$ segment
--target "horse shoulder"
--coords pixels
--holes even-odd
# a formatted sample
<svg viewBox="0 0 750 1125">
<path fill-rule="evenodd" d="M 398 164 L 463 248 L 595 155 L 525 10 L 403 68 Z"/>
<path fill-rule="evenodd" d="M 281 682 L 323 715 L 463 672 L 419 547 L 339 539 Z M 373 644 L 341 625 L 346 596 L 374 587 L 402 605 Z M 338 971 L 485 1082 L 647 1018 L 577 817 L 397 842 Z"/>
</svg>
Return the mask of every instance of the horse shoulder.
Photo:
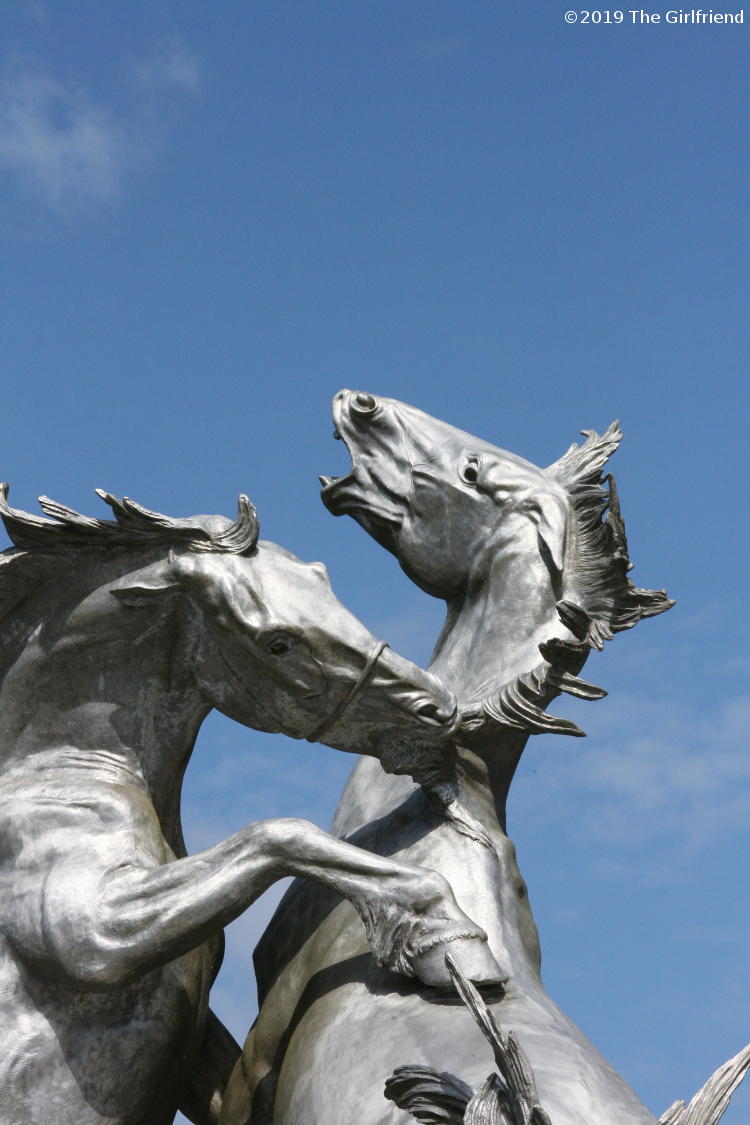
<svg viewBox="0 0 750 1125">
<path fill-rule="evenodd" d="M 76 784 L 46 784 L 40 779 L 34 779 L 6 787 L 4 798 L 5 809 L 0 836 L 0 884 L 6 906 L 3 927 L 5 934 L 24 960 L 48 973 L 66 976 L 66 965 L 77 947 L 84 947 L 94 940 L 93 923 L 107 878 L 123 866 L 156 867 L 174 858 L 161 832 L 157 815 L 146 794 L 136 784 L 76 780 Z"/>
</svg>

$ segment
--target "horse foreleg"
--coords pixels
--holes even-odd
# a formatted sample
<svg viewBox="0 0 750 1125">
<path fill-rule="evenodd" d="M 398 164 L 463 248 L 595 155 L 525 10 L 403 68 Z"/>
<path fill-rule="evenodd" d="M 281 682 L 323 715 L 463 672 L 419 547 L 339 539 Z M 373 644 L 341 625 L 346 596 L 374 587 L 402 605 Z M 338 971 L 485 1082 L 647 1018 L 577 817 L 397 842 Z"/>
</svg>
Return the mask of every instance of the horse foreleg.
<svg viewBox="0 0 750 1125">
<path fill-rule="evenodd" d="M 44 881 L 40 917 L 28 896 L 10 926 L 17 949 L 50 976 L 84 990 L 111 990 L 190 951 L 233 920 L 276 880 L 291 875 L 318 880 L 350 901 L 361 916 L 377 962 L 430 984 L 449 984 L 442 954 L 448 941 L 468 976 L 479 981 L 499 981 L 502 975 L 487 946 L 485 933 L 461 911 L 446 880 L 436 872 L 377 856 L 335 838 L 305 820 L 281 819 L 255 823 L 207 851 L 156 865 L 122 860 L 101 864 L 105 856 L 68 855 Z"/>
<path fill-rule="evenodd" d="M 291 833 L 282 832 L 281 849 L 290 874 L 320 882 L 349 900 L 362 918 L 373 955 L 378 964 L 408 976 L 416 976 L 429 985 L 450 985 L 450 979 L 445 964 L 445 948 L 448 943 L 470 979 L 484 983 L 499 983 L 505 978 L 487 946 L 485 932 L 461 910 L 447 881 L 439 873 L 411 864 L 390 860 L 339 840 L 308 823 L 297 821 Z"/>
</svg>

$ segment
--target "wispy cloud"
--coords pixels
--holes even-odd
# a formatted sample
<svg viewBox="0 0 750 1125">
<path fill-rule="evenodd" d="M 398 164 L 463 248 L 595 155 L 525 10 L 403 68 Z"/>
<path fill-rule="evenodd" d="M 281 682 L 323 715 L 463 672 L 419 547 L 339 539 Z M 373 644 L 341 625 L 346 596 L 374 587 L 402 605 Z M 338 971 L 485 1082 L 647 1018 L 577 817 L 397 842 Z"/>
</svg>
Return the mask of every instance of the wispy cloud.
<svg viewBox="0 0 750 1125">
<path fill-rule="evenodd" d="M 690 854 L 723 840 L 750 822 L 750 757 L 746 748 L 746 734 L 750 720 L 750 695 L 731 698 L 710 712 L 698 712 L 683 701 L 623 699 L 609 705 L 604 720 L 589 719 L 587 743 L 540 756 L 534 774 L 520 777 L 512 816 L 559 826 L 570 837 L 589 840 L 598 845 L 600 872 L 611 876 L 629 870 L 627 851 L 660 841 L 660 849 Z M 665 851 L 663 868 L 673 877 L 674 868 Z M 608 855 L 607 846 L 617 850 Z"/>
<path fill-rule="evenodd" d="M 25 6 L 25 11 L 31 20 L 40 26 L 44 26 L 48 23 L 49 15 L 46 5 L 37 0 L 29 0 Z"/>
<path fill-rule="evenodd" d="M 95 96 L 77 77 L 54 71 L 37 57 L 16 54 L 6 59 L 0 71 L 0 165 L 24 192 L 31 193 L 58 214 L 70 215 L 91 204 L 112 200 L 121 192 L 128 175 L 161 148 L 187 96 L 194 96 L 200 88 L 201 76 L 197 56 L 183 43 L 169 38 L 154 45 L 139 57 L 130 59 L 123 65 L 125 102 Z"/>
<path fill-rule="evenodd" d="M 150 50 L 139 56 L 134 56 L 125 61 L 125 71 L 134 90 L 146 93 L 162 90 L 171 90 L 180 89 L 190 93 L 198 92 L 202 84 L 202 71 L 196 54 L 182 41 L 174 37 L 168 37 L 154 44 Z"/>
<path fill-rule="evenodd" d="M 6 66 L 0 86 L 0 163 L 24 185 L 38 192 L 50 206 L 59 209 L 71 198 L 91 200 L 110 198 L 115 191 L 120 177 L 122 155 L 117 123 L 105 106 L 94 104 L 80 87 L 56 77 L 35 60 L 16 58 Z"/>
</svg>

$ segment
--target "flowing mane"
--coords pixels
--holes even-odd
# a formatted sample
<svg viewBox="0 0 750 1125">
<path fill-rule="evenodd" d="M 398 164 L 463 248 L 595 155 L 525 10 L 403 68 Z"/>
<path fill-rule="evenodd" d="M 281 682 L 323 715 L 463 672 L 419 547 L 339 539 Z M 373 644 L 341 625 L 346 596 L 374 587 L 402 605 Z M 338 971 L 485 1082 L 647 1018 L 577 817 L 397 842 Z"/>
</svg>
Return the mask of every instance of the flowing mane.
<svg viewBox="0 0 750 1125">
<path fill-rule="evenodd" d="M 57 555 L 84 550 L 140 546 L 185 546 L 194 551 L 213 551 L 246 554 L 253 551 L 257 542 L 259 527 L 255 508 L 244 493 L 238 497 L 238 517 L 220 531 L 211 528 L 210 524 L 221 522 L 223 517 L 174 518 L 147 509 L 127 497 L 119 498 L 98 488 L 95 493 L 113 510 L 115 520 L 102 520 L 84 515 L 45 496 L 39 498 L 40 508 L 53 519 L 46 519 L 11 507 L 8 503 L 9 484 L 3 482 L 0 486 L 0 516 L 13 543 L 23 549 L 40 549 Z"/>
<path fill-rule="evenodd" d="M 543 662 L 505 684 L 466 714 L 469 730 L 487 720 L 530 733 L 553 733 L 580 736 L 585 733 L 573 721 L 548 714 L 545 708 L 561 691 L 588 700 L 601 699 L 607 692 L 579 678 L 579 673 L 592 647 L 600 651 L 616 632 L 631 628 L 642 619 L 662 613 L 675 604 L 664 591 L 636 587 L 627 576 L 632 567 L 614 477 L 601 475 L 604 466 L 623 438 L 617 420 L 601 435 L 591 429 L 582 431 L 587 441 L 571 445 L 564 455 L 544 471 L 568 496 L 573 524 L 572 562 L 568 560 L 562 582 L 568 595 L 557 602 L 556 609 L 561 622 L 575 635 L 574 643 L 553 637 L 539 646 Z"/>
<path fill-rule="evenodd" d="M 575 554 L 573 584 L 583 601 L 582 607 L 591 619 L 585 640 L 593 647 L 602 650 L 605 641 L 612 639 L 614 633 L 633 627 L 640 619 L 664 612 L 674 604 L 663 591 L 635 587 L 627 576 L 633 565 L 629 559 L 626 535 L 614 478 L 610 475 L 602 476 L 602 468 L 618 447 L 622 437 L 619 422 L 614 420 L 602 436 L 592 430 L 581 431 L 587 440 L 581 445 L 574 443 L 559 460 L 544 471 L 564 488 L 570 499 L 575 527 Z"/>
<path fill-rule="evenodd" d="M 115 520 L 103 520 L 83 515 L 42 495 L 39 500 L 41 509 L 51 520 L 11 507 L 8 502 L 9 485 L 3 482 L 0 486 L 0 517 L 14 546 L 0 554 L 0 620 L 6 617 L 39 586 L 52 577 L 60 578 L 61 565 L 74 563 L 82 555 L 105 558 L 124 551 L 168 550 L 181 547 L 191 551 L 249 555 L 256 549 L 259 527 L 256 510 L 246 495 L 239 494 L 237 518 L 233 521 L 221 516 L 174 518 L 147 509 L 127 497 L 120 498 L 97 488 L 96 493 L 113 511 Z"/>
</svg>

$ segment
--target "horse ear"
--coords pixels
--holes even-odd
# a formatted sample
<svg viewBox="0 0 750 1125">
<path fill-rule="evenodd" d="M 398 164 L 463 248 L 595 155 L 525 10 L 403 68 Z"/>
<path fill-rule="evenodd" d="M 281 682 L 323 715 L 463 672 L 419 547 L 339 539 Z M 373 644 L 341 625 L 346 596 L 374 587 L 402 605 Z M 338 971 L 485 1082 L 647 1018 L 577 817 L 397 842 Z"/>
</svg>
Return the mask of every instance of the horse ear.
<svg viewBox="0 0 750 1125">
<path fill-rule="evenodd" d="M 523 510 L 536 525 L 540 552 L 546 563 L 556 571 L 558 576 L 562 575 L 565 557 L 568 521 L 568 507 L 564 499 L 551 492 L 543 494 L 541 497 L 528 500 L 523 504 Z"/>
<path fill-rule="evenodd" d="M 180 580 L 173 555 L 171 551 L 168 560 L 163 560 L 138 574 L 136 581 L 126 586 L 119 586 L 111 589 L 110 593 L 123 604 L 130 607 L 139 608 L 150 606 L 162 599 L 177 592 L 180 587 Z"/>
</svg>

